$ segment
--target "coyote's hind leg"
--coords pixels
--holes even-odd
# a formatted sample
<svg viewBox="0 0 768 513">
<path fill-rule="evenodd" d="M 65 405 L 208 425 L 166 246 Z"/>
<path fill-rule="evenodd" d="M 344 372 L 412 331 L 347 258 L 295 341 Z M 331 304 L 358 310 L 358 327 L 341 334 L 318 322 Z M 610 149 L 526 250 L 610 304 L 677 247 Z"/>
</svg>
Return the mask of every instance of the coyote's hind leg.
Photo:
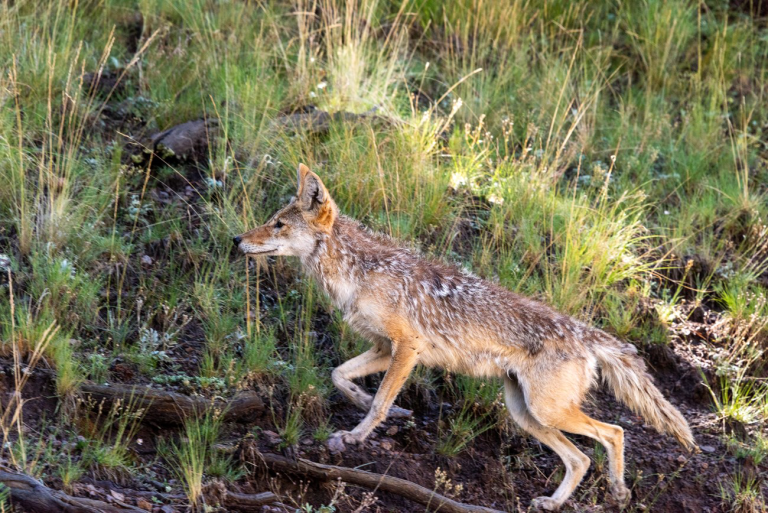
<svg viewBox="0 0 768 513">
<path fill-rule="evenodd" d="M 524 394 L 515 378 L 507 376 L 504 380 L 506 405 L 516 423 L 523 429 L 548 446 L 562 459 L 566 469 L 566 475 L 552 497 L 536 497 L 532 502 L 534 509 L 557 510 L 568 498 L 581 481 L 589 467 L 591 460 L 584 454 L 558 430 L 543 425 L 532 416 L 527 407 Z"/>
<path fill-rule="evenodd" d="M 631 497 L 631 493 L 624 482 L 624 432 L 620 426 L 604 423 L 591 418 L 576 407 L 560 416 L 556 427 L 570 433 L 578 434 L 590 437 L 598 441 L 605 447 L 608 457 L 611 489 L 611 493 L 620 504 L 625 505 Z"/>
<path fill-rule="evenodd" d="M 526 403 L 530 414 L 542 424 L 548 427 L 566 432 L 590 437 L 601 443 L 606 449 L 609 465 L 611 492 L 620 503 L 627 504 L 631 494 L 624 482 L 624 433 L 621 427 L 601 422 L 589 417 L 580 410 L 581 399 L 590 381 L 583 378 L 588 375 L 586 368 L 576 360 L 570 364 L 561 366 L 557 371 L 546 375 L 540 371 L 536 374 L 529 373 L 523 378 L 527 384 L 537 383 L 537 386 L 524 386 Z"/>
</svg>

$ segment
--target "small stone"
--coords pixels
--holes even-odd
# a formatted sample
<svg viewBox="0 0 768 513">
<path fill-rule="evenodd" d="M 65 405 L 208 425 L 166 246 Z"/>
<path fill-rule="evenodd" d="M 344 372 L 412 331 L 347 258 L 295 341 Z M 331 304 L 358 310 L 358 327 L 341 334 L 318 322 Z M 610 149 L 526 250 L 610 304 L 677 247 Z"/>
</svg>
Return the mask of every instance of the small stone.
<svg viewBox="0 0 768 513">
<path fill-rule="evenodd" d="M 398 426 L 393 426 L 386 430 L 386 434 L 389 436 L 393 436 L 397 433 L 399 429 Z"/>
<path fill-rule="evenodd" d="M 701 451 L 705 453 L 713 453 L 716 451 L 715 447 L 707 445 L 702 445 L 704 446 L 700 446 Z"/>
<path fill-rule="evenodd" d="M 305 446 L 309 446 L 313 444 L 313 443 L 312 439 L 306 439 L 302 440 L 301 444 Z"/>
<path fill-rule="evenodd" d="M 380 446 L 382 450 L 387 451 L 391 451 L 393 447 L 392 442 L 388 440 L 385 440 L 381 442 Z"/>
<path fill-rule="evenodd" d="M 146 255 L 143 255 L 141 258 L 141 264 L 145 266 L 150 266 L 153 264 L 153 260 L 150 256 Z"/>
<path fill-rule="evenodd" d="M 139 499 L 137 502 L 137 507 L 145 511 L 152 511 L 153 507 L 152 504 L 144 499 Z"/>
<path fill-rule="evenodd" d="M 7 273 L 11 268 L 11 260 L 9 256 L 5 254 L 0 254 L 0 271 L 5 272 Z"/>
<path fill-rule="evenodd" d="M 270 430 L 266 430 L 261 433 L 267 438 L 267 441 L 272 445 L 279 444 L 282 440 L 282 438 L 276 433 Z"/>
<path fill-rule="evenodd" d="M 688 460 L 687 459 L 684 455 L 679 455 L 677 459 L 675 460 L 679 463 L 684 463 Z"/>
<path fill-rule="evenodd" d="M 707 462 L 703 462 L 701 465 L 701 468 L 704 470 L 708 469 L 708 465 L 709 466 Z"/>
</svg>

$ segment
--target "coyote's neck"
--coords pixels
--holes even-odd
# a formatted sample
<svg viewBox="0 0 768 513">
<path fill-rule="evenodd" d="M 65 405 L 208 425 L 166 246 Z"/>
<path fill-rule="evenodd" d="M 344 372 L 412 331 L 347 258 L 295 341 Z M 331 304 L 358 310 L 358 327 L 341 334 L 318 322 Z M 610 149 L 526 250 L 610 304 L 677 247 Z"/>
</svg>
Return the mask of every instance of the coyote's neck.
<svg viewBox="0 0 768 513">
<path fill-rule="evenodd" d="M 356 222 L 340 217 L 335 222 L 331 233 L 318 240 L 317 245 L 311 254 L 302 258 L 302 263 L 307 272 L 317 281 L 334 302 L 337 307 L 347 312 L 352 308 L 362 276 L 361 259 L 361 253 L 370 242 L 365 232 L 357 226 Z"/>
</svg>

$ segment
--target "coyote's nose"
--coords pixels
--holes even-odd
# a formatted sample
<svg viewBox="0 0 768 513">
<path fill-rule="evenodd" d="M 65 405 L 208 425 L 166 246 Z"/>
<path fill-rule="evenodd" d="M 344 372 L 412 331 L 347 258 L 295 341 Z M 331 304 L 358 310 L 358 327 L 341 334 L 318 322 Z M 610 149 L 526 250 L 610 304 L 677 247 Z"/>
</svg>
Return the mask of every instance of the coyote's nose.
<svg viewBox="0 0 768 513">
<path fill-rule="evenodd" d="M 237 246 L 240 244 L 242 240 L 240 236 L 235 236 L 233 239 L 234 244 Z"/>
</svg>

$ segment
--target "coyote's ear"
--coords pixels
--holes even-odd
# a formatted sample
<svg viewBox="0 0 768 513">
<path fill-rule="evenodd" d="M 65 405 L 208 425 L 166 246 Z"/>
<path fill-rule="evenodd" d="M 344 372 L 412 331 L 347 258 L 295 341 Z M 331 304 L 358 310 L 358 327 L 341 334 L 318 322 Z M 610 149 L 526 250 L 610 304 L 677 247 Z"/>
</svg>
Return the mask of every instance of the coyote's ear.
<svg viewBox="0 0 768 513">
<path fill-rule="evenodd" d="M 310 172 L 309 168 L 304 164 L 300 163 L 297 169 L 297 198 L 300 198 L 301 189 L 305 178 Z"/>
<path fill-rule="evenodd" d="M 299 181 L 297 197 L 302 209 L 315 224 L 330 228 L 336 216 L 336 208 L 326 188 L 318 176 L 307 168 L 304 164 L 300 164 L 297 172 Z"/>
<path fill-rule="evenodd" d="M 318 176 L 307 168 L 304 164 L 300 164 L 297 171 L 298 185 L 297 197 L 301 204 L 303 210 L 308 211 L 313 210 L 325 203 L 329 198 L 327 190 Z"/>
</svg>

